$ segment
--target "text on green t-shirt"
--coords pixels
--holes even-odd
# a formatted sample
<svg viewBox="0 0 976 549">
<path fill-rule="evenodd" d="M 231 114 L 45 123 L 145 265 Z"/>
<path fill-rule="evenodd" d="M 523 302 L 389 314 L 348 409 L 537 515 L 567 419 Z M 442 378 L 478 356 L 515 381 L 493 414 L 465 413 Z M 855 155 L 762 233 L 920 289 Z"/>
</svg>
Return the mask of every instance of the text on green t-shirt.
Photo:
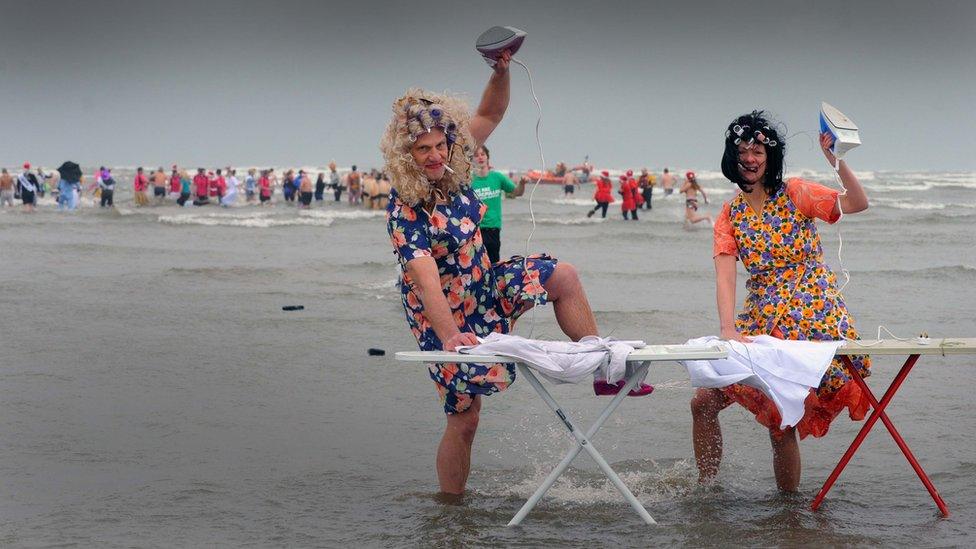
<svg viewBox="0 0 976 549">
<path fill-rule="evenodd" d="M 502 215 L 502 192 L 509 193 L 515 191 L 516 187 L 512 181 L 502 173 L 490 170 L 487 175 L 481 178 L 476 175 L 472 178 L 471 186 L 479 200 L 486 204 L 487 210 L 480 224 L 481 227 L 501 229 Z"/>
</svg>

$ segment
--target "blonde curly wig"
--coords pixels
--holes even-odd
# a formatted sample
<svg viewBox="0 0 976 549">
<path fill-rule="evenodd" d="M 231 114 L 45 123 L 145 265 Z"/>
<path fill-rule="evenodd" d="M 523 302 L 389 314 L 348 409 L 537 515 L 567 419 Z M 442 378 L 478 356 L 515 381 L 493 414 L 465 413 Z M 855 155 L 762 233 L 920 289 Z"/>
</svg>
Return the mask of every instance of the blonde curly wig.
<svg viewBox="0 0 976 549">
<path fill-rule="evenodd" d="M 473 140 L 469 130 L 470 114 L 466 102 L 458 97 L 430 92 L 416 88 L 411 88 L 392 104 L 393 116 L 381 139 L 380 146 L 385 162 L 385 170 L 403 202 L 412 205 L 426 201 L 431 195 L 433 184 L 429 182 L 411 154 L 411 148 L 418 137 L 434 128 L 441 128 L 446 134 L 449 151 L 449 160 L 447 164 L 453 172 L 447 170 L 439 185 L 442 191 L 452 195 L 470 183 L 471 177 L 472 158 L 474 153 Z"/>
</svg>

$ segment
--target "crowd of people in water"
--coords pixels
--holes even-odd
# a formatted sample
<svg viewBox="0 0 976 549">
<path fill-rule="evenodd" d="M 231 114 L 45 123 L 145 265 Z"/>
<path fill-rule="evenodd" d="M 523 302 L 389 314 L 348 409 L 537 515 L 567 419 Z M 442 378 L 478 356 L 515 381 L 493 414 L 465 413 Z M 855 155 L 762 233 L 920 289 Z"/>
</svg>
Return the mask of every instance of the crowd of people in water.
<svg viewBox="0 0 976 549">
<path fill-rule="evenodd" d="M 280 191 L 284 202 L 305 210 L 325 201 L 342 202 L 344 193 L 347 203 L 371 209 L 386 209 L 392 184 L 388 175 L 380 170 L 359 171 L 355 164 L 341 175 L 333 160 L 326 171 L 315 173 L 301 169 L 286 169 L 279 174 L 274 168 L 250 168 L 239 175 L 237 168 L 227 167 L 214 169 L 198 168 L 191 174 L 190 170 L 173 165 L 168 173 L 162 166 L 152 171 L 139 166 L 130 183 L 135 206 L 140 208 L 161 205 L 198 206 L 215 205 L 227 208 L 237 204 L 271 205 L 274 194 Z M 685 223 L 689 226 L 702 221 L 712 221 L 711 216 L 698 213 L 698 194 L 707 205 L 708 199 L 694 172 L 688 171 L 679 186 L 677 177 L 665 167 L 660 178 L 643 167 L 637 175 L 632 169 L 620 174 L 616 188 L 608 170 L 598 171 L 587 162 L 571 167 L 560 161 L 547 176 L 547 182 L 562 183 L 564 196 L 571 197 L 584 183 L 593 185 L 595 206 L 585 214 L 590 218 L 598 212 L 606 219 L 609 206 L 620 198 L 622 219 L 638 220 L 638 209 L 651 210 L 654 191 L 659 185 L 664 197 L 676 192 L 685 196 Z M 79 206 L 82 196 L 87 195 L 102 208 L 114 206 L 115 191 L 123 182 L 117 181 L 110 168 L 100 167 L 87 179 L 77 170 L 77 176 L 64 175 L 72 170 L 61 169 L 48 171 L 25 162 L 20 174 L 11 174 L 5 167 L 0 175 L 0 207 L 14 207 L 14 201 L 22 201 L 24 211 L 33 212 L 39 199 L 51 194 L 61 210 L 74 210 Z M 492 171 L 495 176 L 506 180 L 513 192 L 503 192 L 509 199 L 520 195 L 513 180 L 518 179 L 518 188 L 537 182 L 532 173 L 517 175 L 511 171 L 506 175 Z M 78 166 L 67 161 L 65 165 Z"/>
<path fill-rule="evenodd" d="M 24 211 L 33 213 L 40 198 L 50 195 L 55 198 L 60 210 L 75 210 L 80 204 L 83 196 L 89 196 L 103 208 L 114 207 L 115 191 L 127 183 L 131 185 L 134 205 L 138 208 L 165 205 L 230 207 L 240 203 L 265 206 L 272 204 L 272 198 L 279 190 L 285 202 L 306 210 L 327 200 L 340 203 L 344 199 L 351 205 L 374 209 L 386 209 L 391 188 L 389 177 L 377 170 L 359 171 L 355 165 L 341 176 L 335 162 L 330 162 L 327 172 L 314 173 L 303 169 L 287 169 L 280 174 L 273 168 L 260 169 L 250 168 L 241 174 L 233 167 L 210 169 L 197 167 L 192 175 L 190 170 L 173 164 L 169 173 L 162 167 L 151 171 L 139 166 L 130 182 L 117 180 L 110 168 L 101 166 L 87 179 L 76 163 L 66 162 L 56 170 L 48 171 L 25 162 L 20 174 L 12 174 L 5 167 L 0 174 L 0 207 L 15 207 L 15 201 L 22 202 Z"/>
<path fill-rule="evenodd" d="M 595 184 L 594 200 L 597 204 L 587 212 L 587 217 L 592 217 L 600 210 L 602 218 L 606 218 L 609 205 L 615 201 L 613 180 L 608 170 L 603 170 L 596 174 L 592 165 L 587 163 L 571 168 L 560 162 L 553 173 L 554 177 L 561 177 L 564 183 L 564 196 L 572 195 L 581 182 L 591 182 Z M 649 172 L 647 168 L 643 168 L 636 178 L 633 170 L 628 170 L 619 176 L 616 192 L 621 198 L 621 212 L 624 220 L 638 220 L 638 209 L 651 210 L 654 190 L 658 183 L 657 176 Z M 691 170 L 685 173 L 685 180 L 678 188 L 678 193 L 685 195 L 685 224 L 690 225 L 703 221 L 712 221 L 711 216 L 698 214 L 698 193 L 708 203 L 707 195 L 698 182 L 696 174 Z M 659 181 L 664 196 L 673 195 L 678 179 L 665 167 Z"/>
</svg>

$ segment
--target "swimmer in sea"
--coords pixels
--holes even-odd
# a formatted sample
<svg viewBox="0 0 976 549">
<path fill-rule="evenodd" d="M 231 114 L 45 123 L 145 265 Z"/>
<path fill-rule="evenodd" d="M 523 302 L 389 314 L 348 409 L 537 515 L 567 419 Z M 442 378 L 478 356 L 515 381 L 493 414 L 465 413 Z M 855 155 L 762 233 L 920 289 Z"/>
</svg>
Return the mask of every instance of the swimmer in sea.
<svg viewBox="0 0 976 549">
<path fill-rule="evenodd" d="M 7 169 L 3 167 L 0 177 L 0 207 L 10 206 L 12 209 L 14 206 L 13 202 L 14 192 L 14 178 L 9 174 Z"/>
<path fill-rule="evenodd" d="M 298 184 L 300 207 L 302 209 L 309 209 L 313 196 L 313 184 L 311 180 L 310 175 L 302 170 L 300 170 L 299 175 L 300 179 Z"/>
<path fill-rule="evenodd" d="M 673 192 L 674 180 L 674 176 L 670 174 L 669 169 L 664 167 L 663 174 L 661 179 L 662 187 L 664 192 L 664 196 L 670 196 Z"/>
<path fill-rule="evenodd" d="M 686 179 L 679 192 L 685 194 L 685 227 L 689 228 L 693 225 L 701 221 L 707 220 L 712 225 L 712 220 L 711 216 L 697 213 L 698 209 L 697 193 L 701 193 L 704 203 L 708 205 L 708 200 L 706 194 L 697 181 L 695 173 L 691 171 L 686 173 Z"/>
<path fill-rule="evenodd" d="M 152 177 L 154 201 L 156 205 L 160 205 L 166 197 L 166 186 L 168 182 L 168 179 L 163 168 L 160 165 Z"/>
<path fill-rule="evenodd" d="M 638 184 L 642 194 L 644 208 L 648 210 L 652 209 L 652 204 L 651 202 L 653 194 L 653 188 L 656 182 L 654 176 L 648 173 L 647 168 L 643 168 L 638 179 Z"/>
<path fill-rule="evenodd" d="M 259 197 L 261 206 L 270 205 L 270 202 L 272 194 L 272 187 L 271 170 L 263 170 L 258 181 Z"/>
<path fill-rule="evenodd" d="M 256 168 L 251 168 L 247 170 L 247 175 L 245 179 L 245 186 L 246 202 L 251 203 L 255 201 L 256 197 L 257 178 L 255 177 L 256 173 Z"/>
</svg>

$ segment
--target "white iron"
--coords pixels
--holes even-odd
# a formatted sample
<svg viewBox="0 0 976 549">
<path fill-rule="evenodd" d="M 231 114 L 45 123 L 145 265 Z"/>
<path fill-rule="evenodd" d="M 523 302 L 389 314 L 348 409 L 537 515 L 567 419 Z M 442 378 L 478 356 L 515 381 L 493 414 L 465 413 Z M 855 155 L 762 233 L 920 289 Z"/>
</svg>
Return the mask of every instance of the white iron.
<svg viewBox="0 0 976 549">
<path fill-rule="evenodd" d="M 834 142 L 831 149 L 837 159 L 843 158 L 847 151 L 861 145 L 857 125 L 840 111 L 826 102 L 821 102 L 820 123 L 821 132 L 829 133 L 833 136 Z"/>
</svg>

